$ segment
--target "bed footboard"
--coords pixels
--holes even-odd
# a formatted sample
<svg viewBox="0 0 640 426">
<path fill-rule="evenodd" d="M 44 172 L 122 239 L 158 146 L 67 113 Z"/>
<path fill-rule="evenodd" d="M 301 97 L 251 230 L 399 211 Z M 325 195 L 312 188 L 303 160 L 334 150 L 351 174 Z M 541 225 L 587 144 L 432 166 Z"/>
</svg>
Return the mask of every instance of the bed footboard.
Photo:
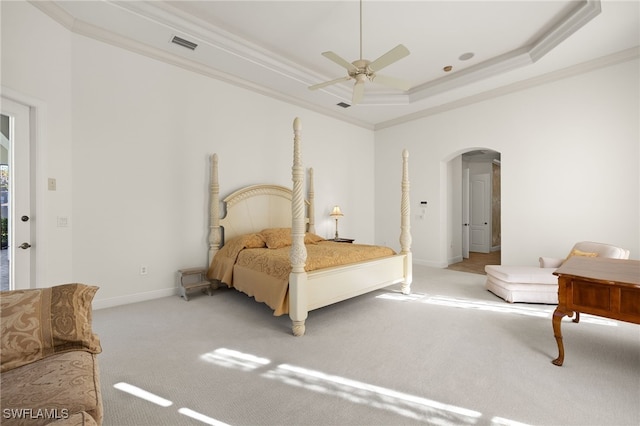
<svg viewBox="0 0 640 426">
<path fill-rule="evenodd" d="M 397 255 L 389 257 L 333 268 L 325 269 L 308 273 L 307 282 L 307 304 L 309 311 L 368 293 L 391 285 L 404 282 L 406 276 L 405 265 L 406 255 Z"/>
<path fill-rule="evenodd" d="M 309 311 L 367 293 L 371 291 L 397 283 L 401 283 L 401 291 L 405 294 L 409 294 L 412 280 L 412 260 L 411 251 L 409 181 L 408 176 L 408 150 L 403 151 L 401 191 L 401 229 L 400 236 L 401 252 L 396 256 L 318 271 L 309 274 L 304 270 L 307 254 L 304 242 L 305 226 L 303 189 L 304 177 L 300 146 L 301 123 L 298 117 L 293 122 L 294 138 L 294 147 L 292 173 L 293 188 L 292 205 L 292 244 L 290 252 L 291 272 L 289 278 L 289 315 L 292 321 L 292 331 L 295 336 L 302 336 L 305 332 L 305 323 Z"/>
</svg>

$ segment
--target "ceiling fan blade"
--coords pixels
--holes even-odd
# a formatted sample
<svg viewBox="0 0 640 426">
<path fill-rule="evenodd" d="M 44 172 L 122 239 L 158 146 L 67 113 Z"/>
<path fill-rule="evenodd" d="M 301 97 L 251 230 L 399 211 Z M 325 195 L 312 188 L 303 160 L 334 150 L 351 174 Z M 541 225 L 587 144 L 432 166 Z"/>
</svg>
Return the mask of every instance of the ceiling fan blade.
<svg viewBox="0 0 640 426">
<path fill-rule="evenodd" d="M 314 90 L 318 89 L 334 84 L 351 79 L 351 77 L 350 76 L 346 76 L 340 78 L 310 86 L 307 88 L 310 90 Z"/>
<path fill-rule="evenodd" d="M 410 53 L 408 49 L 404 45 L 400 44 L 369 64 L 369 68 L 374 72 L 379 71 L 385 67 L 409 55 Z"/>
<path fill-rule="evenodd" d="M 351 63 L 347 61 L 335 53 L 330 51 L 326 51 L 328 52 L 323 52 L 322 55 L 351 72 L 356 72 L 358 69 Z"/>
<path fill-rule="evenodd" d="M 381 84 L 388 87 L 401 90 L 406 91 L 411 87 L 410 83 L 404 80 L 396 78 L 378 74 L 374 74 L 370 80 L 375 83 Z"/>
<path fill-rule="evenodd" d="M 352 98 L 352 105 L 356 105 L 357 104 L 362 100 L 364 93 L 364 80 L 358 80 L 354 85 L 353 93 Z"/>
</svg>

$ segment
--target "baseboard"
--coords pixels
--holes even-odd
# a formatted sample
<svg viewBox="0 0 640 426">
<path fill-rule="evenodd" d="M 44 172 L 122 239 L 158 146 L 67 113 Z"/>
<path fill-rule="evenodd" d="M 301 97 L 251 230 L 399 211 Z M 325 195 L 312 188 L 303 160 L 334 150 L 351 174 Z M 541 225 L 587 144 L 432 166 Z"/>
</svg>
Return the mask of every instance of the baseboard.
<svg viewBox="0 0 640 426">
<path fill-rule="evenodd" d="M 462 255 L 448 259 L 448 265 L 450 265 L 456 263 L 462 262 L 464 259 Z"/>
<path fill-rule="evenodd" d="M 178 295 L 178 289 L 174 287 L 170 288 L 135 294 L 110 298 L 94 300 L 92 306 L 94 310 L 102 309 L 134 303 L 142 302 L 165 297 Z"/>
</svg>

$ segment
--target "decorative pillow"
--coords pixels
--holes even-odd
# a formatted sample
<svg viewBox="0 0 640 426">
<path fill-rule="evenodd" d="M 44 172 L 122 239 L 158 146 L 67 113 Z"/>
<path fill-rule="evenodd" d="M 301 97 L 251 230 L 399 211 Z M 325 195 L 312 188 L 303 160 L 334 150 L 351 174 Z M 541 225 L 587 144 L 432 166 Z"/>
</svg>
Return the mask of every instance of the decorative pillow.
<svg viewBox="0 0 640 426">
<path fill-rule="evenodd" d="M 80 284 L 67 284 L 41 289 L 8 291 L 0 293 L 0 345 L 2 349 L 0 356 L 0 372 L 19 367 L 57 353 L 75 350 L 83 350 L 96 354 L 102 351 L 99 339 L 92 331 L 92 300 L 99 287 Z"/>
<path fill-rule="evenodd" d="M 271 228 L 265 229 L 260 233 L 264 239 L 268 248 L 280 248 L 292 245 L 291 228 Z M 319 242 L 324 240 L 324 238 L 309 232 L 305 232 L 304 244 L 316 244 Z"/>
<path fill-rule="evenodd" d="M 316 244 L 321 241 L 324 241 L 325 239 L 313 233 L 309 232 L 308 231 L 305 235 L 305 239 L 304 240 L 305 244 Z"/>
<path fill-rule="evenodd" d="M 289 246 L 292 244 L 291 235 L 291 228 L 269 228 L 261 231 L 260 233 L 264 239 L 267 247 L 273 249 Z"/>
<path fill-rule="evenodd" d="M 261 234 L 257 233 L 248 234 L 241 236 L 242 245 L 246 248 L 265 248 L 266 244 L 265 240 Z"/>
<path fill-rule="evenodd" d="M 573 249 L 570 253 L 565 260 L 565 262 L 570 258 L 575 256 L 588 257 L 597 257 L 599 253 L 591 252 L 585 252 L 578 249 Z"/>
</svg>

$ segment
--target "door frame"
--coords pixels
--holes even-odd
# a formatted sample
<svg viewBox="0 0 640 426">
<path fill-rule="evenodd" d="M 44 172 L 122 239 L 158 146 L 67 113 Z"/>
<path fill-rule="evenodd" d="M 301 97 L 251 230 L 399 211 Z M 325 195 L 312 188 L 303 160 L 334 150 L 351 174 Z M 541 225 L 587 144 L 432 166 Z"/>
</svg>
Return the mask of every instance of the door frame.
<svg viewBox="0 0 640 426">
<path fill-rule="evenodd" d="M 0 86 L 0 99 L 5 98 L 11 101 L 25 105 L 29 108 L 30 165 L 31 207 L 32 232 L 31 237 L 31 270 L 29 288 L 47 287 L 46 266 L 43 260 L 47 249 L 47 238 L 45 238 L 45 227 L 47 214 L 46 203 L 46 157 L 45 128 L 47 108 L 45 102 L 5 86 Z"/>
</svg>

